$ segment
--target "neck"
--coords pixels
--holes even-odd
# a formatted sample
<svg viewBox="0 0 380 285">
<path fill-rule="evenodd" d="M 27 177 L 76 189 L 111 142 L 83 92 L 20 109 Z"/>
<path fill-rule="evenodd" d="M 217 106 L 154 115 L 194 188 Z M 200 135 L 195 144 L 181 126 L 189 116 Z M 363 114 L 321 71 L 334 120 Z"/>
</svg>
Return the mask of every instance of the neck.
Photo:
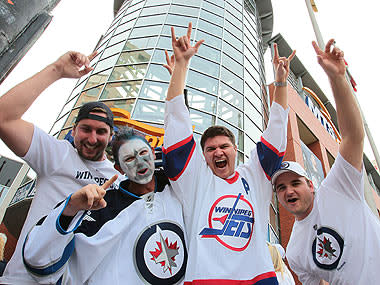
<svg viewBox="0 0 380 285">
<path fill-rule="evenodd" d="M 155 189 L 155 182 L 154 175 L 152 179 L 152 180 L 146 184 L 139 184 L 133 181 L 130 181 L 129 187 L 128 191 L 129 191 L 138 196 L 140 196 L 154 191 Z"/>
</svg>

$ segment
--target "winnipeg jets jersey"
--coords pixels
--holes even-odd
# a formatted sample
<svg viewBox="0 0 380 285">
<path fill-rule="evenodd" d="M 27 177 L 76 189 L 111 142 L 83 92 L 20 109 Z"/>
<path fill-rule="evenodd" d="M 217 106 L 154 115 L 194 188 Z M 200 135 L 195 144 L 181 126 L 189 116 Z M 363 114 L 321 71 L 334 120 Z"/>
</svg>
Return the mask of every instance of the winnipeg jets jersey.
<svg viewBox="0 0 380 285">
<path fill-rule="evenodd" d="M 178 96 L 166 102 L 165 119 L 164 156 L 164 165 L 167 176 L 173 181 L 171 183 L 183 206 L 184 218 L 187 234 L 189 256 L 188 265 L 185 277 L 185 284 L 237 284 L 278 284 L 266 243 L 268 225 L 269 205 L 272 195 L 272 190 L 269 178 L 273 172 L 279 168 L 286 147 L 287 113 L 280 105 L 273 103 L 271 110 L 269 124 L 256 148 L 252 150 L 249 162 L 238 167 L 234 175 L 228 179 L 222 179 L 214 175 L 206 163 L 194 140 L 189 113 L 184 104 L 183 96 Z"/>
<path fill-rule="evenodd" d="M 360 172 L 345 160 L 339 153 L 333 166 L 319 188 L 316 192 L 312 211 L 307 217 L 294 223 L 286 254 L 290 266 L 303 284 L 319 284 L 320 279 L 326 280 L 331 284 L 379 284 L 380 252 L 380 221 L 371 211 L 364 198 L 364 169 Z"/>
<path fill-rule="evenodd" d="M 130 196 L 125 187 L 115 190 L 109 190 L 106 194 L 107 207 L 97 211 L 81 211 L 73 218 L 60 216 L 69 198 L 35 226 L 28 235 L 24 244 L 23 252 L 24 264 L 32 276 L 39 282 L 43 284 L 175 284 L 182 282 L 186 267 L 187 255 L 183 225 L 182 209 L 170 186 L 166 185 L 162 192 L 144 194 L 141 198 Z M 126 180 L 120 184 L 124 185 Z"/>
</svg>

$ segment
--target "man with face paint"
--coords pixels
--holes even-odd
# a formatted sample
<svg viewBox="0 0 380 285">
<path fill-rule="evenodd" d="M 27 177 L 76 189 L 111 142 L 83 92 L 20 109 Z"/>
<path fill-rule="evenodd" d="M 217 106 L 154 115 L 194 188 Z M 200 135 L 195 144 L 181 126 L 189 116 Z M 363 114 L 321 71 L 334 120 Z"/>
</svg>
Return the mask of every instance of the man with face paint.
<svg viewBox="0 0 380 285">
<path fill-rule="evenodd" d="M 122 283 L 133 284 L 175 284 L 180 283 L 184 275 L 187 261 L 182 208 L 162 170 L 155 170 L 155 155 L 147 141 L 131 129 L 122 129 L 115 135 L 112 146 L 115 163 L 115 168 L 128 177 L 120 183 L 119 188 L 105 191 L 106 187 L 117 178 L 113 177 L 102 186 L 92 184 L 80 189 L 58 205 L 50 214 L 39 221 L 26 238 L 23 252 L 24 264 L 31 275 L 38 283 L 87 284 L 118 284 Z"/>
</svg>

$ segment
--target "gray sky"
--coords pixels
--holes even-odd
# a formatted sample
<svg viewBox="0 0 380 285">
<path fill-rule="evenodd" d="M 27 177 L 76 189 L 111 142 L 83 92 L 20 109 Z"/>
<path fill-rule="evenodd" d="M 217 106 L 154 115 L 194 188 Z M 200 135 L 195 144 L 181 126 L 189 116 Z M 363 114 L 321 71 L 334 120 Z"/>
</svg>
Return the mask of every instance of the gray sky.
<svg viewBox="0 0 380 285">
<path fill-rule="evenodd" d="M 374 64 L 377 57 L 374 56 L 379 40 L 373 34 L 376 27 L 380 27 L 380 17 L 376 14 L 379 10 L 380 4 L 376 1 L 366 1 L 367 5 L 359 5 L 357 1 L 351 0 L 342 1 L 334 0 L 315 0 L 319 11 L 316 15 L 325 43 L 330 38 L 334 37 L 339 47 L 343 50 L 351 72 L 358 85 L 358 99 L 362 107 L 376 143 L 380 145 L 380 134 L 377 130 L 376 106 L 380 106 L 380 101 L 377 88 L 370 89 L 378 79 Z M 68 50 L 75 50 L 88 54 L 92 51 L 101 34 L 105 32 L 113 18 L 113 0 L 62 0 L 53 11 L 53 20 L 41 37 L 12 72 L 0 86 L 0 94 L 3 94 L 13 86 L 36 73 Z M 297 55 L 331 101 L 333 101 L 327 79 L 318 64 L 311 43 L 314 36 L 304 0 L 272 0 L 274 16 L 274 27 L 273 36 L 280 32 L 285 38 L 292 48 L 297 49 Z M 57 82 L 46 90 L 34 103 L 23 118 L 36 124 L 45 131 L 49 131 L 53 123 L 77 80 L 65 79 Z M 16 157 L 0 141 L 0 154 L 10 157 Z M 365 149 L 366 153 L 372 161 L 373 156 L 367 142 Z M 273 77 L 271 69 L 267 67 L 268 83 Z"/>
</svg>

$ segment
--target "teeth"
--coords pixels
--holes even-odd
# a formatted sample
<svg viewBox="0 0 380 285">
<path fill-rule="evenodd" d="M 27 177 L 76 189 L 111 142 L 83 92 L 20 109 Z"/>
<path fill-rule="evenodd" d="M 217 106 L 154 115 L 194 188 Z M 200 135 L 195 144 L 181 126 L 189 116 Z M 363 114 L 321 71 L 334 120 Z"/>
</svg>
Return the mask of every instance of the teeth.
<svg viewBox="0 0 380 285">
<path fill-rule="evenodd" d="M 216 160 L 216 163 L 225 162 L 225 160 Z"/>
</svg>

